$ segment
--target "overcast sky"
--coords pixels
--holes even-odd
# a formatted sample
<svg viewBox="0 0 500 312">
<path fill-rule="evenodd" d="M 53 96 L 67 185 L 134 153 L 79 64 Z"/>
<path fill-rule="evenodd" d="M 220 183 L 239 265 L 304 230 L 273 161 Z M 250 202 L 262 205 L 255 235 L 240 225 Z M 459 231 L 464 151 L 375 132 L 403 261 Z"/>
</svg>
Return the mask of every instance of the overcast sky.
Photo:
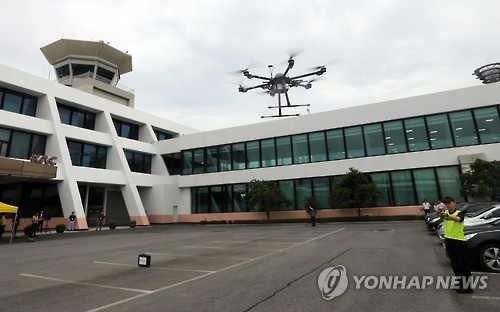
<svg viewBox="0 0 500 312">
<path fill-rule="evenodd" d="M 290 53 L 299 52 L 291 75 L 303 74 L 312 67 L 327 64 L 327 73 L 309 89 L 293 88 L 288 93 L 293 104 L 310 104 L 311 113 L 472 86 L 481 84 L 471 73 L 479 66 L 500 61 L 500 0 L 318 0 L 288 0 L 260 1 L 212 0 L 208 1 L 134 0 L 109 1 L 97 0 L 76 1 L 2 0 L 0 4 L 0 30 L 0 63 L 39 76 L 54 79 L 54 73 L 39 48 L 62 38 L 111 42 L 111 46 L 132 55 L 133 71 L 122 76 L 120 83 L 135 90 L 135 108 L 202 130 L 209 130 L 265 121 L 259 116 L 276 113 L 266 107 L 277 104 L 277 99 L 256 90 L 245 93 L 238 93 L 238 83 L 250 86 L 259 82 L 229 73 L 251 66 L 251 72 L 263 76 L 269 75 L 268 65 L 275 65 L 274 73 L 283 71 Z M 306 108 L 297 108 L 290 112 L 308 114 Z"/>
</svg>

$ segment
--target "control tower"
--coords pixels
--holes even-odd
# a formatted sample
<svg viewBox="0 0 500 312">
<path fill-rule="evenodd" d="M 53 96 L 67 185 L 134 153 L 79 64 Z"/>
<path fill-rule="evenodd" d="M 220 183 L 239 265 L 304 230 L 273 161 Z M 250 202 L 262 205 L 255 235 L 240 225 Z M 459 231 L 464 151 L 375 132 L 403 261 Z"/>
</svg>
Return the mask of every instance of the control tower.
<svg viewBox="0 0 500 312">
<path fill-rule="evenodd" d="M 65 39 L 61 39 L 41 48 L 41 50 L 48 62 L 54 67 L 57 77 L 59 83 L 96 95 L 130 107 L 134 107 L 134 96 L 132 88 L 127 90 L 122 86 L 118 87 L 118 82 L 121 75 L 132 71 L 132 58 L 129 54 L 119 51 L 103 41 L 88 41 Z"/>
</svg>

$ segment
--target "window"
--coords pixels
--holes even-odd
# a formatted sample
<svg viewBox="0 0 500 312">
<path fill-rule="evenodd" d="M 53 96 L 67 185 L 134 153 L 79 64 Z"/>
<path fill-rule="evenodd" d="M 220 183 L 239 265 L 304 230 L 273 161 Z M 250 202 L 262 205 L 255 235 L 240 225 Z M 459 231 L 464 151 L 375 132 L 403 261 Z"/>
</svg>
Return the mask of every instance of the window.
<svg viewBox="0 0 500 312">
<path fill-rule="evenodd" d="M 383 125 L 385 137 L 386 148 L 388 154 L 400 153 L 407 152 L 405 135 L 403 127 L 402 121 L 398 120 L 398 121 L 385 122 Z"/>
<path fill-rule="evenodd" d="M 182 175 L 188 175 L 193 173 L 193 151 L 191 150 L 185 150 L 181 152 L 182 158 Z"/>
<path fill-rule="evenodd" d="M 245 144 L 246 143 L 235 143 L 237 144 L 232 144 L 232 170 L 236 170 L 245 169 L 246 167 L 245 145 Z"/>
<path fill-rule="evenodd" d="M 278 166 L 285 165 L 291 165 L 292 163 L 292 152 L 291 141 L 290 137 L 279 137 L 281 138 L 276 138 L 277 156 L 277 158 Z"/>
<path fill-rule="evenodd" d="M 279 210 L 288 210 L 292 209 L 292 211 L 295 207 L 295 191 L 294 180 L 287 180 L 285 181 L 279 181 L 279 186 L 285 197 L 287 199 L 290 201 L 291 205 L 288 207 L 284 204 L 279 207 Z"/>
<path fill-rule="evenodd" d="M 436 169 L 440 191 L 441 193 L 441 198 L 448 195 L 454 197 L 457 202 L 461 202 L 465 200 L 460 194 L 461 185 L 459 169 L 458 167 L 443 167 Z"/>
<path fill-rule="evenodd" d="M 95 126 L 95 113 L 83 110 L 78 109 L 58 103 L 57 104 L 61 122 L 65 124 L 87 129 L 94 130 Z"/>
<path fill-rule="evenodd" d="M 328 151 L 328 156 L 329 160 L 345 159 L 346 155 L 344 142 L 343 129 L 337 129 L 335 130 L 330 130 L 326 132 Z"/>
<path fill-rule="evenodd" d="M 225 145 L 219 146 L 219 171 L 228 171 L 232 170 L 231 165 L 231 145 L 227 144 L 229 145 Z"/>
<path fill-rule="evenodd" d="M 435 174 L 433 169 L 420 169 L 416 170 L 413 170 L 413 175 L 415 183 L 415 186 L 417 194 L 417 201 L 420 203 L 426 199 L 431 202 L 439 198 L 438 189 Z"/>
<path fill-rule="evenodd" d="M 391 178 L 393 186 L 394 197 L 396 205 L 410 205 L 416 202 L 413 186 L 411 171 L 408 170 L 401 171 L 391 172 Z"/>
<path fill-rule="evenodd" d="M 490 107 L 488 108 L 474 109 L 474 115 L 478 129 L 479 134 L 481 143 L 496 143 L 500 142 L 500 125 L 498 109 L 497 107 Z"/>
<path fill-rule="evenodd" d="M 293 161 L 294 164 L 308 163 L 309 161 L 309 152 L 307 138 L 307 134 L 301 134 L 299 135 L 295 135 L 291 137 L 292 139 Z"/>
<path fill-rule="evenodd" d="M 453 147 L 453 139 L 451 134 L 449 125 L 448 120 L 446 114 L 437 115 L 431 116 L 426 117 L 427 125 L 428 125 L 429 137 L 432 149 L 437 149 L 444 148 Z"/>
<path fill-rule="evenodd" d="M 247 164 L 247 168 L 249 169 L 258 168 L 260 167 L 260 148 L 259 141 L 253 141 L 251 142 L 247 142 L 246 145 Z"/>
<path fill-rule="evenodd" d="M 417 151 L 428 150 L 430 149 L 429 145 L 429 141 L 426 128 L 425 121 L 424 117 L 418 117 L 416 118 L 406 119 L 404 122 L 408 147 L 409 151 Z"/>
<path fill-rule="evenodd" d="M 347 158 L 365 157 L 364 143 L 363 139 L 362 130 L 360 126 L 355 127 L 345 128 L 345 138 L 347 153 Z"/>
<path fill-rule="evenodd" d="M 29 159 L 32 154 L 37 154 L 42 155 L 45 153 L 46 141 L 46 136 L 31 133 L 0 128 L 0 156 L 22 159 Z"/>
<path fill-rule="evenodd" d="M 330 190 L 330 182 L 328 177 L 318 177 L 312 179 L 313 185 L 314 200 L 321 206 L 318 207 L 314 207 L 315 209 L 330 208 L 329 200 Z"/>
<path fill-rule="evenodd" d="M 274 137 L 270 139 L 266 139 L 261 141 L 262 167 L 265 167 L 276 166 L 276 153 Z"/>
<path fill-rule="evenodd" d="M 69 140 L 67 140 L 67 143 L 70 155 L 72 161 L 72 165 L 77 166 L 96 168 L 106 169 L 107 147 L 105 146 L 98 145 Z"/>
<path fill-rule="evenodd" d="M 311 161 L 314 162 L 324 161 L 327 160 L 327 153 L 326 146 L 325 133 L 323 132 L 317 132 L 315 133 L 311 133 L 308 135 L 309 141 L 310 153 Z"/>
<path fill-rule="evenodd" d="M 297 205 L 297 209 L 305 209 L 306 200 L 312 197 L 312 192 L 311 179 L 297 179 L 295 185 L 296 195 Z"/>
<path fill-rule="evenodd" d="M 193 166 L 194 174 L 198 174 L 203 173 L 205 172 L 204 167 L 205 169 L 205 157 L 204 148 L 199 148 L 194 150 L 193 159 Z"/>
<path fill-rule="evenodd" d="M 363 126 L 364 136 L 365 139 L 367 156 L 373 156 L 385 154 L 385 146 L 383 133 L 381 124 L 374 124 Z"/>
<path fill-rule="evenodd" d="M 247 210 L 245 198 L 245 196 L 247 189 L 247 185 L 245 184 L 237 184 L 233 185 L 233 197 L 232 195 L 233 201 L 233 211 L 236 212 L 246 212 Z"/>
<path fill-rule="evenodd" d="M 125 155 L 130 169 L 133 172 L 151 174 L 151 166 L 152 156 L 150 155 L 138 152 L 124 150 Z"/>
<path fill-rule="evenodd" d="M 134 124 L 114 119 L 113 118 L 113 122 L 118 136 L 130 139 L 137 140 L 138 140 L 139 134 L 139 126 Z"/>
<path fill-rule="evenodd" d="M 162 156 L 168 171 L 170 175 L 179 175 L 181 172 L 182 164 L 181 157 L 181 153 L 171 153 L 173 154 L 163 155 Z"/>
<path fill-rule="evenodd" d="M 158 141 L 166 140 L 174 138 L 173 137 L 173 135 L 164 131 L 161 131 L 153 128 L 153 130 Z"/>
<path fill-rule="evenodd" d="M 469 111 L 465 111 L 450 113 L 449 115 L 456 146 L 462 146 L 473 145 L 478 144 L 478 139 L 473 119 L 472 112 L 468 110 Z"/>
<path fill-rule="evenodd" d="M 4 89 L 0 88 L 0 109 L 20 114 L 31 116 L 35 117 L 36 111 L 38 98 L 30 95 L 14 91 L 8 89 Z"/>
<path fill-rule="evenodd" d="M 377 187 L 377 189 L 381 192 L 382 198 L 379 199 L 378 204 L 378 205 L 383 206 L 388 206 L 393 205 L 394 202 L 393 195 L 389 173 L 387 172 L 383 172 L 379 173 L 374 173 L 370 174 L 370 177 Z"/>
<path fill-rule="evenodd" d="M 206 172 L 209 173 L 213 172 L 217 172 L 218 164 L 218 148 L 217 146 L 207 147 L 206 160 Z"/>
</svg>

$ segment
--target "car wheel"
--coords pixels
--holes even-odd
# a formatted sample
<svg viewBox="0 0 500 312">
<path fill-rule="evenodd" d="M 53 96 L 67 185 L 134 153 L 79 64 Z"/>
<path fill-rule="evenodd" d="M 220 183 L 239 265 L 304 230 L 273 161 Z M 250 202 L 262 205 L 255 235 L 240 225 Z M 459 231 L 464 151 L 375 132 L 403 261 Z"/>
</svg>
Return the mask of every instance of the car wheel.
<svg viewBox="0 0 500 312">
<path fill-rule="evenodd" d="M 483 267 L 487 270 L 491 272 L 493 272 L 500 273 L 500 245 L 496 244 L 489 244 L 491 245 L 487 245 L 480 250 L 479 257 L 480 262 Z"/>
</svg>

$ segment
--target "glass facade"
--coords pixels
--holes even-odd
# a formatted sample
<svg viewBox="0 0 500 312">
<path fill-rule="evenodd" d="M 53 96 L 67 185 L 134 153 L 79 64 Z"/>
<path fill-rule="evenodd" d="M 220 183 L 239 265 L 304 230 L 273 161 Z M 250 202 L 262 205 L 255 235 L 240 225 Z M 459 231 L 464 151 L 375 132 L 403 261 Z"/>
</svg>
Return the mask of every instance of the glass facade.
<svg viewBox="0 0 500 312">
<path fill-rule="evenodd" d="M 173 135 L 165 131 L 163 131 L 153 128 L 153 130 L 158 141 L 166 140 L 174 138 L 173 137 Z"/>
<path fill-rule="evenodd" d="M 193 150 L 185 150 L 181 152 L 188 158 L 183 158 L 182 175 L 215 172 L 214 164 L 218 163 L 218 172 L 298 164 L 382 155 L 394 154 L 473 145 L 495 143 L 500 143 L 500 131 L 499 106 L 488 107 L 426 116 L 422 116 L 363 125 L 273 138 L 266 138 L 258 141 L 238 142 L 230 144 L 196 149 L 198 161 L 207 156 L 211 158 L 210 171 L 208 165 L 193 171 L 191 167 L 193 163 L 192 154 Z"/>
<path fill-rule="evenodd" d="M 371 173 L 367 173 L 380 191 L 382 195 L 377 204 L 377 207 L 419 205 L 424 198 L 432 201 L 442 198 L 447 195 L 452 195 L 459 202 L 465 200 L 460 194 L 460 166 L 449 166 L 451 167 L 425 168 Z M 248 184 L 228 184 L 226 185 L 219 185 L 196 187 L 191 188 L 192 207 L 191 213 L 238 212 L 261 211 L 260 206 L 248 207 L 245 203 L 244 197 Z M 330 209 L 329 197 L 330 193 L 336 182 L 343 176 L 331 176 L 277 181 L 286 198 L 291 201 L 291 206 L 276 207 L 274 210 L 290 211 L 295 210 L 303 210 L 307 199 L 312 198 L 320 205 L 319 209 Z"/>
</svg>

